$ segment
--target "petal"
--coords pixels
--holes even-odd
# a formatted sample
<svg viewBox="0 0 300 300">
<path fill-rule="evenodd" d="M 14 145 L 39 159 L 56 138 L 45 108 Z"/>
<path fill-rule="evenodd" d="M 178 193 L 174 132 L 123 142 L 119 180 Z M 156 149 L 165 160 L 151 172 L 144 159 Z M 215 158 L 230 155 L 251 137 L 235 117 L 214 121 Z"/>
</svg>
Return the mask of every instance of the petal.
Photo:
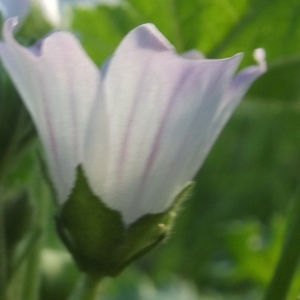
<svg viewBox="0 0 300 300">
<path fill-rule="evenodd" d="M 265 54 L 264 49 L 259 48 L 254 51 L 254 57 L 258 64 L 258 66 L 251 66 L 246 68 L 237 74 L 233 79 L 225 94 L 224 94 L 222 102 L 219 107 L 215 114 L 212 133 L 213 139 L 216 139 L 222 129 L 227 121 L 242 99 L 253 82 L 264 73 L 266 72 L 267 68 L 265 60 Z"/>
<path fill-rule="evenodd" d="M 84 52 L 78 42 L 71 34 L 63 32 L 54 33 L 43 40 L 40 46 L 31 50 L 19 45 L 12 37 L 12 31 L 15 21 L 11 19 L 5 23 L 3 34 L 5 42 L 0 42 L 0 55 L 4 64 L 21 95 L 35 123 L 45 149 L 51 174 L 61 200 L 65 199 L 74 182 L 75 168 L 81 160 L 84 135 L 88 116 L 98 93 L 100 81 L 100 73 Z"/>
<path fill-rule="evenodd" d="M 234 73 L 241 58 L 240 54 L 229 59 L 217 60 L 196 60 L 186 59 L 175 54 L 172 46 L 153 25 L 147 24 L 135 29 L 127 35 L 106 67 L 104 82 L 104 96 L 108 121 L 109 147 L 106 153 L 105 174 L 101 183 L 97 179 L 97 168 L 90 163 L 87 172 L 93 189 L 109 206 L 122 212 L 125 222 L 130 223 L 147 213 L 156 213 L 164 211 L 172 202 L 179 191 L 195 174 L 195 169 L 199 168 L 210 146 L 203 142 L 209 134 L 208 130 L 218 107 L 222 101 L 223 94 L 227 91 Z"/>
</svg>

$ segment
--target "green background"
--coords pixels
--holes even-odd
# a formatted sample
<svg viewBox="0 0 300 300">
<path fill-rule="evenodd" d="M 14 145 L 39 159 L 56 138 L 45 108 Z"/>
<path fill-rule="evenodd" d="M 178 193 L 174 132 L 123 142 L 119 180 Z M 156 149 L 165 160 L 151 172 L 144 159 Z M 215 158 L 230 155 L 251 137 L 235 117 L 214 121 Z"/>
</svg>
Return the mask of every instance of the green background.
<svg viewBox="0 0 300 300">
<path fill-rule="evenodd" d="M 257 80 L 225 128 L 196 178 L 197 184 L 193 197 L 185 203 L 169 240 L 122 273 L 117 279 L 107 281 L 104 299 L 110 300 L 125 299 L 137 300 L 184 299 L 231 299 L 259 299 L 267 286 L 276 264 L 283 240 L 292 203 L 298 197 L 300 158 L 300 1 L 294 0 L 127 0 L 116 6 L 99 6 L 92 8 L 75 7 L 72 13 L 71 30 L 78 36 L 87 52 L 99 66 L 110 56 L 124 35 L 140 24 L 149 22 L 154 23 L 176 48 L 179 53 L 195 48 L 209 58 L 221 58 L 231 56 L 239 52 L 245 53 L 241 68 L 255 63 L 252 58 L 253 49 L 260 47 L 265 48 L 267 54 L 268 72 Z M 78 274 L 68 255 L 56 237 L 52 216 L 55 212 L 54 206 L 49 217 L 49 231 L 46 248 L 43 252 L 43 285 L 41 299 L 64 299 L 73 285 Z M 12 189 L 20 186 L 20 182 L 26 182 L 30 185 L 34 177 L 32 169 L 36 169 L 35 150 L 34 144 L 20 158 L 7 181 Z M 294 279 L 288 300 L 294 300 L 300 292 L 300 271 Z"/>
</svg>

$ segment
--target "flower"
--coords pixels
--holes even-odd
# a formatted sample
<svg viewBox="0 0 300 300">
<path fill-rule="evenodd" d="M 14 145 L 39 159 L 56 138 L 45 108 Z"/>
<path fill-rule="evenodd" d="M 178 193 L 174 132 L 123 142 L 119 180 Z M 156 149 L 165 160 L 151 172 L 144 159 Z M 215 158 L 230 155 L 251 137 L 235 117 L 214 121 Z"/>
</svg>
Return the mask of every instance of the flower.
<svg viewBox="0 0 300 300">
<path fill-rule="evenodd" d="M 264 53 L 262 49 L 258 49 L 255 55 L 260 65 L 249 67 L 234 75 L 243 54 L 238 54 L 226 59 L 190 59 L 176 54 L 174 48 L 153 24 L 144 24 L 134 29 L 126 36 L 103 68 L 99 70 L 86 54 L 74 36 L 66 31 L 53 33 L 34 46 L 26 48 L 18 44 L 13 38 L 12 31 L 17 22 L 13 18 L 5 23 L 3 32 L 4 42 L 0 42 L 0 55 L 5 66 L 21 95 L 33 119 L 44 147 L 51 177 L 61 203 L 65 202 L 74 185 L 77 167 L 81 163 L 93 193 L 101 198 L 107 206 L 120 212 L 126 224 L 131 224 L 144 215 L 163 212 L 170 207 L 176 196 L 196 174 L 220 132 L 253 81 L 265 71 Z"/>
</svg>

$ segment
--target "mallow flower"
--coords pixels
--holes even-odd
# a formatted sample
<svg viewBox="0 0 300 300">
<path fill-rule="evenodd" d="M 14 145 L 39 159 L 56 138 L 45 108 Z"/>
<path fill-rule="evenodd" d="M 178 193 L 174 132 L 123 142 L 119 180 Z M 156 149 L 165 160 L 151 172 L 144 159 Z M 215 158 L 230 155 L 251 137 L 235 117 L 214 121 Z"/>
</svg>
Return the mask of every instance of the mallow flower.
<svg viewBox="0 0 300 300">
<path fill-rule="evenodd" d="M 69 32 L 54 32 L 32 47 L 26 48 L 15 42 L 12 32 L 17 20 L 11 19 L 5 23 L 3 31 L 4 41 L 0 43 L 0 55 L 3 63 L 20 93 L 32 117 L 42 142 L 51 179 L 57 194 L 58 203 L 63 207 L 58 217 L 58 225 L 61 236 L 82 270 L 90 272 L 96 265 L 110 275 L 118 273 L 124 266 L 157 243 L 168 226 L 166 217 L 178 197 L 198 171 L 220 132 L 253 81 L 265 71 L 264 53 L 261 48 L 254 52 L 259 65 L 249 67 L 235 74 L 243 54 L 223 59 L 194 59 L 197 55 L 181 56 L 153 24 L 145 24 L 137 27 L 127 34 L 115 51 L 100 70 L 86 54 L 75 37 Z M 114 223 L 110 222 L 108 211 L 113 212 Z M 92 208 L 87 209 L 89 199 L 93 199 Z M 116 222 L 123 233 L 116 234 Z M 154 219 L 150 221 L 150 216 L 159 216 L 166 219 Z M 106 233 L 101 234 L 103 225 L 108 227 Z M 141 220 L 145 221 L 141 227 L 136 226 Z M 159 232 L 150 230 L 149 226 L 155 227 Z M 133 243 L 135 250 L 129 250 Z"/>
</svg>

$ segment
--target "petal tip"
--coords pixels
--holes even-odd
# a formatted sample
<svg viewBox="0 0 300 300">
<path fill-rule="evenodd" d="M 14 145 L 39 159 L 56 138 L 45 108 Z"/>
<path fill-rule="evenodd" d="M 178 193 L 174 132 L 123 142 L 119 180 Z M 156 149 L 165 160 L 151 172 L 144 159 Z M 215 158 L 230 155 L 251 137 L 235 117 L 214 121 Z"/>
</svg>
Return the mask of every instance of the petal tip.
<svg viewBox="0 0 300 300">
<path fill-rule="evenodd" d="M 253 56 L 259 67 L 262 73 L 266 72 L 267 68 L 266 59 L 266 53 L 264 49 L 262 48 L 258 48 L 254 50 L 253 55 Z"/>
<path fill-rule="evenodd" d="M 4 22 L 3 30 L 2 28 L 4 39 L 7 39 L 11 36 L 14 29 L 18 24 L 19 22 L 19 18 L 17 17 L 12 17 L 8 19 Z"/>
<path fill-rule="evenodd" d="M 238 60 L 239 60 L 239 62 L 243 59 L 244 55 L 244 53 L 242 52 L 238 52 L 240 53 L 236 53 L 232 58 L 234 58 Z"/>
<path fill-rule="evenodd" d="M 146 23 L 139 26 L 132 30 L 132 31 L 129 35 L 133 34 L 140 47 L 145 48 L 161 51 L 172 49 L 174 48 L 173 46 L 158 29 L 154 24 L 150 23 Z"/>
<path fill-rule="evenodd" d="M 5 25 L 6 28 L 10 30 L 12 30 L 17 26 L 19 22 L 19 18 L 16 16 L 17 17 L 12 17 L 6 20 Z"/>
</svg>

